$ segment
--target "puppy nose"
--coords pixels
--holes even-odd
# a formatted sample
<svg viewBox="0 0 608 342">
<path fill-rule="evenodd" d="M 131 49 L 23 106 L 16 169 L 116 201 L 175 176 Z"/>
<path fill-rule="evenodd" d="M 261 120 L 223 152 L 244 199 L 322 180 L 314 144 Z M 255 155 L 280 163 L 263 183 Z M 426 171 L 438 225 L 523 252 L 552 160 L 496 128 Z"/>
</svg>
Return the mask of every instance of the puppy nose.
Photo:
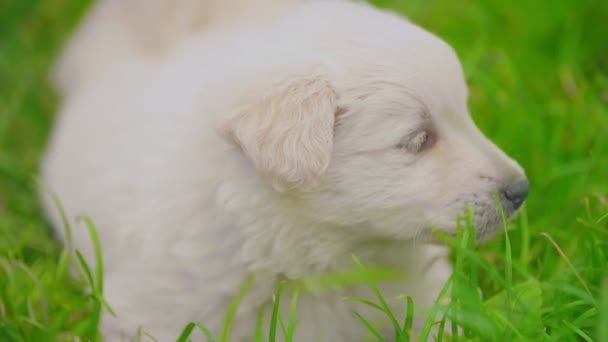
<svg viewBox="0 0 608 342">
<path fill-rule="evenodd" d="M 501 190 L 505 198 L 512 203 L 514 209 L 518 209 L 521 206 L 528 194 L 530 189 L 530 185 L 528 180 L 525 178 L 516 181 L 508 185 Z"/>
</svg>

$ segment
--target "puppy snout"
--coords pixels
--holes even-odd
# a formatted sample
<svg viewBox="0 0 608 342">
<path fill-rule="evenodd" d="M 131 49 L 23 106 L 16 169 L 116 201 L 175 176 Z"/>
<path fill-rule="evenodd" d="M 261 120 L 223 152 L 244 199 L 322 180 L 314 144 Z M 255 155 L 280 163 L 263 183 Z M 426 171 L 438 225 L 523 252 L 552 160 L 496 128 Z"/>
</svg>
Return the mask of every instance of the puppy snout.
<svg viewBox="0 0 608 342">
<path fill-rule="evenodd" d="M 518 209 L 522 205 L 528 194 L 530 189 L 530 184 L 527 178 L 523 178 L 513 182 L 501 189 L 502 194 L 506 200 L 510 202 L 514 210 Z"/>
</svg>

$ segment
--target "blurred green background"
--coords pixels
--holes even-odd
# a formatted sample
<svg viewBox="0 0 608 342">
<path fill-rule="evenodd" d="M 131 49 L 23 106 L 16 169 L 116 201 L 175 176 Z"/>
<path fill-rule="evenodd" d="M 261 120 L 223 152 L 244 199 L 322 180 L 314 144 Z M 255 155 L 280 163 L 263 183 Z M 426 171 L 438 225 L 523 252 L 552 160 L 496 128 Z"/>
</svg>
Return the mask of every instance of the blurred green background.
<svg viewBox="0 0 608 342">
<path fill-rule="evenodd" d="M 541 282 L 543 300 L 538 319 L 544 330 L 543 337 L 555 341 L 600 340 L 602 314 L 600 281 L 608 272 L 608 131 L 608 0 L 527 1 L 475 0 L 374 0 L 374 4 L 399 11 L 454 46 L 464 65 L 470 90 L 471 113 L 483 131 L 525 168 L 533 187 L 522 216 L 512 224 L 511 242 L 516 280 L 533 278 Z M 86 315 L 90 302 L 82 286 L 66 277 L 60 247 L 53 239 L 40 211 L 35 180 L 39 159 L 52 124 L 57 98 L 48 84 L 48 69 L 89 3 L 85 1 L 0 0 L 0 341 L 38 341 L 70 339 L 72 332 L 82 336 L 90 333 Z M 504 238 L 500 237 L 476 251 L 501 271 L 505 268 Z M 481 275 L 480 287 L 487 296 L 501 291 L 500 281 Z M 543 232 L 554 240 L 558 248 L 552 244 Z"/>
</svg>

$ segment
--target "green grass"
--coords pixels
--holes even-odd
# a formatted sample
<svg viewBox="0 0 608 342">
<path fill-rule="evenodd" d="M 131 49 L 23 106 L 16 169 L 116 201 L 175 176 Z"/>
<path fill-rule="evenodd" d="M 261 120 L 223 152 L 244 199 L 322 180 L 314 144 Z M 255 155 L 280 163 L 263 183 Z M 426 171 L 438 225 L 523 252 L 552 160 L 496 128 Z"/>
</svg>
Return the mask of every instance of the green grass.
<svg viewBox="0 0 608 342">
<path fill-rule="evenodd" d="M 451 290 L 452 305 L 434 308 L 463 331 L 463 340 L 492 341 L 518 340 L 541 341 L 608 341 L 608 23 L 608 2 L 600 0 L 526 1 L 511 2 L 498 0 L 375 0 L 375 4 L 407 13 L 413 20 L 442 37 L 455 47 L 463 62 L 471 92 L 470 104 L 472 115 L 484 132 L 525 167 L 532 184 L 532 190 L 523 212 L 508 226 L 513 229 L 484 246 L 476 247 L 466 221 L 458 238 L 445 238 L 454 251 L 455 273 L 444 289 Z M 69 256 L 53 239 L 48 225 L 42 217 L 37 197 L 36 173 L 41 152 L 48 135 L 57 101 L 46 81 L 49 65 L 85 7 L 88 1 L 40 1 L 0 0 L 0 341 L 52 341 L 75 340 L 76 335 L 85 340 L 96 340 L 97 314 L 104 305 L 100 299 L 102 288 L 91 279 L 93 291 L 85 290 L 86 280 L 73 280 L 68 275 Z M 278 337 L 297 329 L 297 316 L 276 319 L 274 328 Z M 396 335 L 423 341 L 434 319 L 429 324 L 416 338 L 408 329 L 408 322 L 393 321 Z M 204 331 L 204 322 L 184 324 L 183 342 L 194 329 Z M 384 311 L 380 294 L 377 302 L 367 303 Z M 411 313 L 415 309 L 404 299 L 404 309 Z M 362 275 L 374 273 L 359 264 Z M 283 300 L 298 301 L 283 291 Z M 267 337 L 269 327 L 260 327 Z M 452 331 L 442 331 L 447 340 Z M 360 317 L 373 330 L 373 324 Z M 229 338 L 228 331 L 219 338 Z"/>
</svg>

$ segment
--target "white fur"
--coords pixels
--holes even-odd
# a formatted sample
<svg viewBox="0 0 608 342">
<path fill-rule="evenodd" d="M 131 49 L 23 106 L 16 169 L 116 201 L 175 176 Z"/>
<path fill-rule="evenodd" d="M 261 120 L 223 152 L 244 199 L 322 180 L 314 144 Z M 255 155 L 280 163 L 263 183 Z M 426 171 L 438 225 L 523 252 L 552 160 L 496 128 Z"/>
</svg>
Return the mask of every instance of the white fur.
<svg viewBox="0 0 608 342">
<path fill-rule="evenodd" d="M 450 47 L 433 35 L 395 15 L 365 5 L 336 0 L 300 1 L 263 0 L 219 2 L 215 1 L 150 1 L 145 11 L 156 15 L 138 17 L 126 8 L 144 10 L 139 0 L 103 0 L 96 6 L 55 70 L 64 99 L 43 166 L 43 177 L 62 201 L 73 228 L 73 244 L 92 260 L 91 240 L 78 216 L 89 215 L 98 228 L 104 254 L 106 299 L 118 315 L 104 314 L 102 332 L 109 342 L 134 333 L 139 325 L 162 341 L 174 340 L 187 322 L 200 320 L 218 334 L 229 303 L 249 274 L 256 278 L 238 311 L 231 340 L 252 339 L 259 308 L 265 305 L 266 320 L 270 315 L 273 291 L 281 279 L 299 279 L 352 267 L 351 254 L 356 254 L 367 264 L 405 269 L 408 279 L 380 284 L 386 298 L 402 313 L 405 301 L 394 298 L 401 294 L 412 295 L 420 313 L 429 308 L 451 272 L 442 248 L 422 243 L 432 239 L 432 226 L 453 233 L 456 218 L 466 207 L 474 204 L 476 229 L 483 239 L 492 236 L 500 219 L 491 194 L 524 174 L 520 167 L 481 134 L 467 112 L 467 91 L 458 59 Z M 374 309 L 341 299 L 346 296 L 373 298 L 364 285 L 317 293 L 302 293 L 298 307 L 297 341 L 313 341 L 322 334 L 324 341 L 361 341 L 365 329 L 351 311 L 356 310 L 371 321 L 380 316 Z M 58 212 L 45 195 L 45 205 L 59 235 L 64 234 Z M 421 130 L 427 130 L 436 142 L 422 151 L 415 151 Z M 182 20 L 165 18 L 168 8 Z"/>
</svg>

